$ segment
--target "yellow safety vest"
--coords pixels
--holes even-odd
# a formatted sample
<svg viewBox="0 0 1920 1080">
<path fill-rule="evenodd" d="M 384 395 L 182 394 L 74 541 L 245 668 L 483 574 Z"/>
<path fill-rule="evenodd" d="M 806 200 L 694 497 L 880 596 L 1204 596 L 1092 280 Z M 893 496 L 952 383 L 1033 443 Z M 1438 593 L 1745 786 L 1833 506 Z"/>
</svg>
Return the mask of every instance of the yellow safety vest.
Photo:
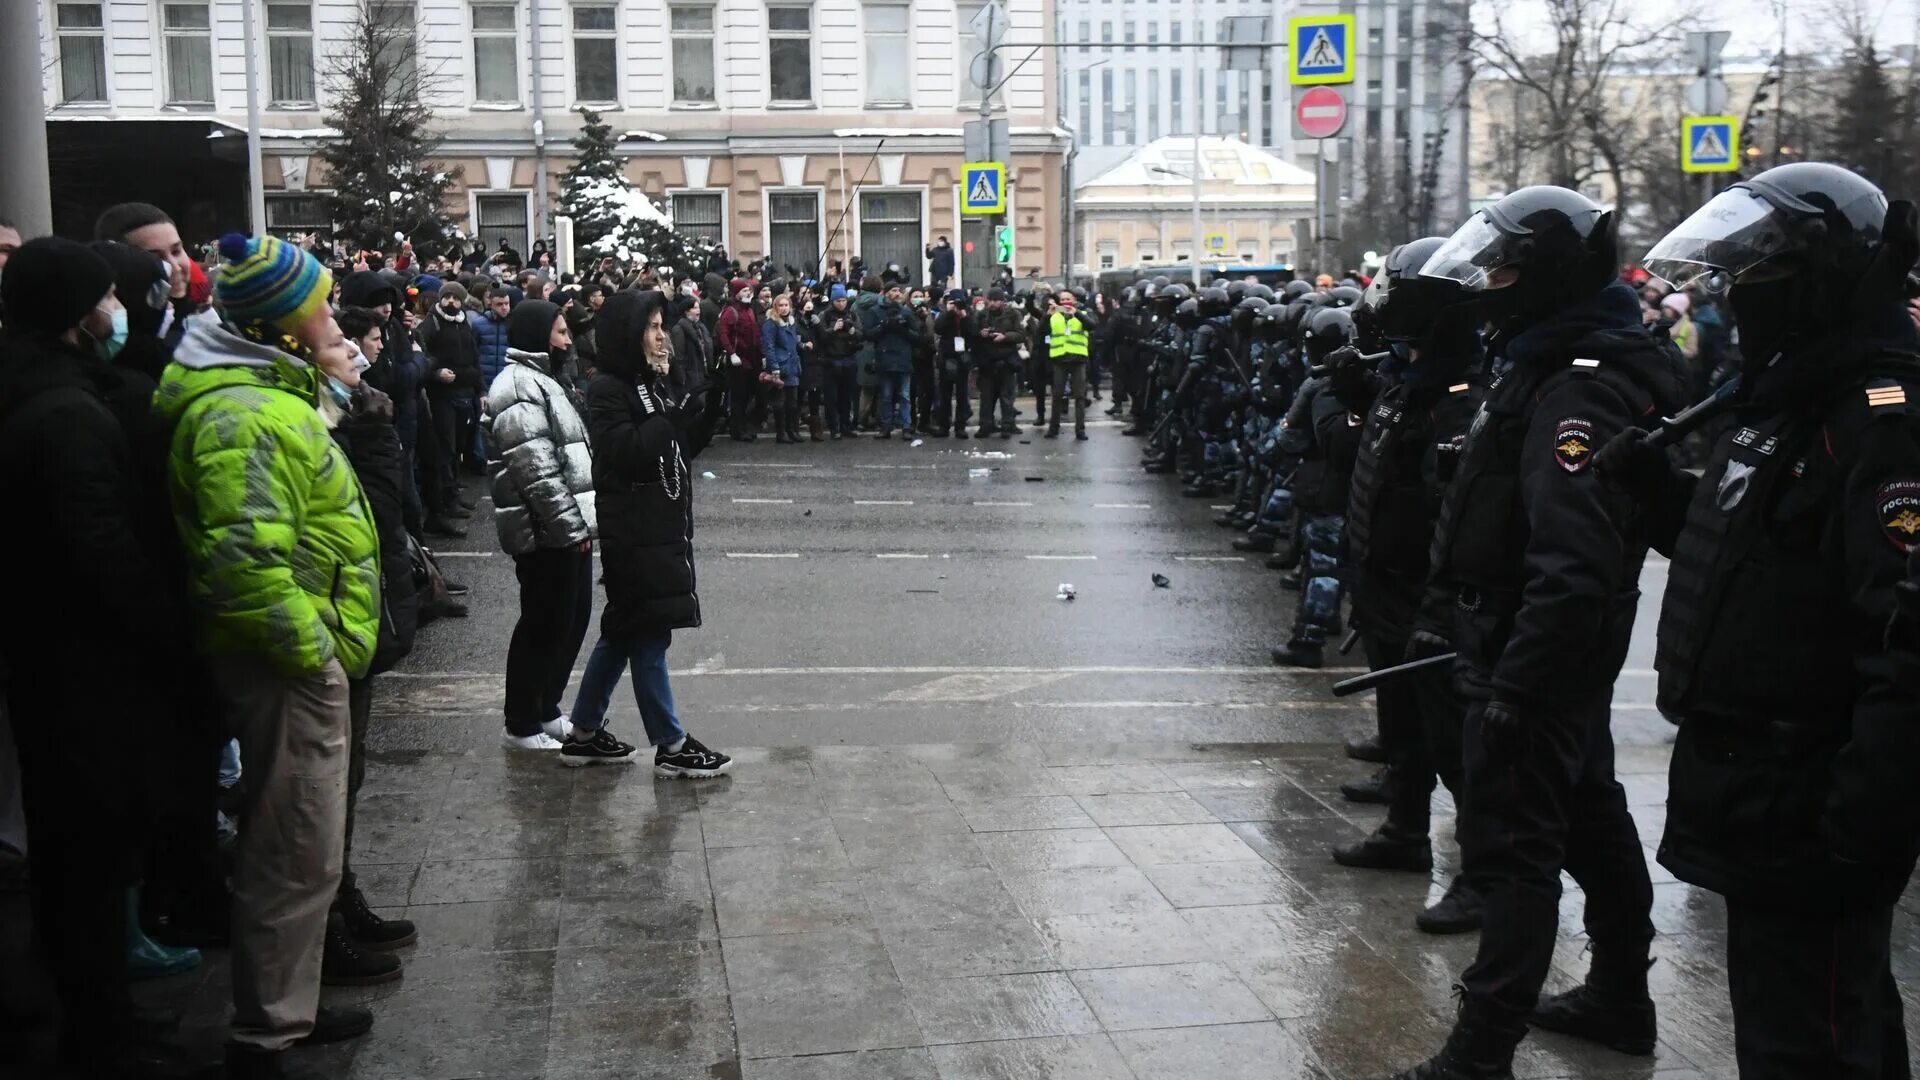
<svg viewBox="0 0 1920 1080">
<path fill-rule="evenodd" d="M 1055 360 L 1086 360 L 1089 355 L 1089 339 L 1084 324 L 1077 314 L 1071 315 L 1056 310 L 1051 317 L 1049 325 L 1049 358 Z"/>
</svg>

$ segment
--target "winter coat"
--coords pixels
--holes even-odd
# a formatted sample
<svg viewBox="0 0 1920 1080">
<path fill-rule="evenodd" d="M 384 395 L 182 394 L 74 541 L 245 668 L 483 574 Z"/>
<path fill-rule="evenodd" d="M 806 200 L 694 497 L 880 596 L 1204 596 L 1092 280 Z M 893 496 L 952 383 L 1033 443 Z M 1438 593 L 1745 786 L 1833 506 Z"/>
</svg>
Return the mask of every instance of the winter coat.
<svg viewBox="0 0 1920 1080">
<path fill-rule="evenodd" d="M 508 365 L 491 385 L 483 403 L 483 425 L 491 470 L 495 523 L 502 549 L 512 555 L 527 554 L 537 549 L 578 547 L 596 536 L 595 494 L 592 478 L 592 459 L 585 424 L 563 387 L 547 373 L 548 353 L 507 349 Z"/>
<path fill-rule="evenodd" d="M 470 318 L 469 323 L 476 341 L 482 387 L 490 387 L 507 365 L 507 330 L 511 315 L 504 319 L 498 318 L 488 309 Z"/>
<path fill-rule="evenodd" d="M 673 359 L 668 388 L 669 392 L 680 396 L 703 391 L 709 379 L 716 358 L 714 337 L 695 310 L 671 323 L 668 333 L 673 352 Z"/>
<path fill-rule="evenodd" d="M 955 253 L 951 244 L 940 244 L 931 248 L 929 274 L 931 279 L 948 279 L 954 277 L 955 267 Z"/>
<path fill-rule="evenodd" d="M 346 416 L 333 431 L 333 438 L 345 452 L 370 508 L 378 539 L 382 604 L 377 643 L 368 675 L 377 674 L 390 669 L 410 652 L 418 625 L 419 601 L 415 587 L 403 510 L 405 484 L 411 479 L 404 475 L 402 449 L 394 423 L 394 407 L 381 391 L 363 383 Z"/>
<path fill-rule="evenodd" d="M 881 375 L 912 373 L 915 349 L 920 342 L 923 331 L 921 320 L 904 304 L 882 299 L 869 309 L 869 320 L 863 321 L 862 330 L 875 346 L 874 370 Z"/>
<path fill-rule="evenodd" d="M 437 305 L 418 330 L 418 335 L 430 363 L 425 385 L 429 398 L 435 401 L 451 398 L 470 398 L 484 389 L 479 359 L 479 345 L 471 324 L 475 318 L 464 311 L 456 318 L 449 319 Z M 444 382 L 437 376 L 440 370 L 453 371 L 453 382 Z"/>
<path fill-rule="evenodd" d="M 769 318 L 761 323 L 762 337 L 762 356 L 767 369 L 781 375 L 783 387 L 798 387 L 802 366 L 799 334 L 791 323 Z"/>
<path fill-rule="evenodd" d="M 1026 316 L 1017 305 L 1005 302 L 998 312 L 990 306 L 982 310 L 977 317 L 980 337 L 976 363 L 984 368 L 1017 367 L 1020 362 L 1017 350 L 1026 343 L 1028 331 Z M 1003 337 L 1004 341 L 994 341 L 995 336 Z"/>
<path fill-rule="evenodd" d="M 570 386 L 576 380 L 583 386 L 589 372 L 597 368 L 597 352 L 594 329 L 595 316 L 593 310 L 582 301 L 577 302 L 564 313 L 572 339 L 572 368 L 574 379 L 566 380 Z"/>
<path fill-rule="evenodd" d="M 970 312 L 956 313 L 950 310 L 942 310 L 934 319 L 933 331 L 936 338 L 937 355 L 946 374 L 951 375 L 970 367 L 977 352 L 977 332 L 974 317 Z"/>
<path fill-rule="evenodd" d="M 379 630 L 379 546 L 373 515 L 344 452 L 334 443 L 315 405 L 324 379 L 317 367 L 207 317 L 191 320 L 155 395 L 155 410 L 173 426 L 169 456 L 169 483 L 177 528 L 190 568 L 198 645 L 204 653 L 252 653 L 290 677 L 312 676 L 336 658 L 350 677 L 364 676 L 372 660 Z"/>
<path fill-rule="evenodd" d="M 762 337 L 758 319 L 750 305 L 736 301 L 729 302 L 721 314 L 716 337 L 720 355 L 731 363 L 731 356 L 739 356 L 744 368 L 750 371 L 759 371 L 762 367 Z"/>
<path fill-rule="evenodd" d="M 884 302 L 883 294 L 862 292 L 858 294 L 850 306 L 855 314 L 855 323 L 860 335 L 861 343 L 856 354 L 858 385 L 863 388 L 877 388 L 879 379 L 876 363 L 878 345 L 869 328 L 877 323 L 879 306 Z"/>
<path fill-rule="evenodd" d="M 816 345 L 815 353 L 820 359 L 831 362 L 834 367 L 850 366 L 860 347 L 861 338 L 858 314 L 850 303 L 845 311 L 837 310 L 829 304 L 817 309 L 813 317 L 814 338 Z"/>
</svg>

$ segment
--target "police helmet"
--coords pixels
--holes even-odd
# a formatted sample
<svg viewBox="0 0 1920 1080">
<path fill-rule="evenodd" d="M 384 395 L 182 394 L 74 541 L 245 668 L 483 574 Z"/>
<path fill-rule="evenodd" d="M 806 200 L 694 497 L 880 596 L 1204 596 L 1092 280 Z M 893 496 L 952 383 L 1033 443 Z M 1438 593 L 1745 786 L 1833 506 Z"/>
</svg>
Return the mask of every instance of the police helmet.
<svg viewBox="0 0 1920 1080">
<path fill-rule="evenodd" d="M 1318 365 L 1332 350 L 1353 343 L 1358 335 L 1350 311 L 1335 308 L 1317 310 L 1306 324 L 1304 343 L 1309 363 Z"/>
<path fill-rule="evenodd" d="M 1229 283 L 1225 286 L 1232 305 L 1237 306 L 1248 294 L 1247 282 L 1236 280 Z"/>
<path fill-rule="evenodd" d="M 1514 192 L 1472 215 L 1421 268 L 1421 275 L 1456 282 L 1495 323 L 1515 327 L 1531 324 L 1555 311 L 1592 296 L 1614 280 L 1618 265 L 1614 214 L 1575 191 L 1553 186 L 1530 186 Z"/>
<path fill-rule="evenodd" d="M 1267 302 L 1256 297 L 1249 296 L 1242 299 L 1232 310 L 1232 325 L 1243 334 L 1250 332 L 1257 316 L 1265 311 L 1268 306 Z"/>
<path fill-rule="evenodd" d="M 1289 301 L 1313 292 L 1313 286 L 1306 281 L 1296 279 L 1286 283 L 1282 290 L 1282 295 Z"/>
<path fill-rule="evenodd" d="M 1430 236 L 1396 247 L 1389 252 L 1366 294 L 1361 307 L 1369 315 L 1368 324 L 1388 341 L 1417 341 L 1431 338 L 1438 327 L 1443 313 L 1456 308 L 1471 295 L 1451 280 L 1421 276 L 1420 269 L 1448 241 L 1444 236 Z"/>
<path fill-rule="evenodd" d="M 1363 298 L 1363 292 L 1358 288 L 1347 284 L 1333 288 L 1329 293 L 1324 294 L 1327 298 L 1327 306 L 1338 308 L 1352 308 L 1357 306 Z"/>
<path fill-rule="evenodd" d="M 1200 313 L 1203 318 L 1210 318 L 1227 313 L 1233 305 L 1230 295 L 1225 288 L 1214 286 L 1201 290 L 1198 298 Z"/>
<path fill-rule="evenodd" d="M 1276 296 L 1274 289 L 1264 283 L 1257 282 L 1247 284 L 1247 295 L 1257 297 L 1269 303 L 1275 302 Z"/>
<path fill-rule="evenodd" d="M 1182 327 L 1191 328 L 1197 326 L 1202 319 L 1199 301 L 1190 298 L 1180 301 L 1174 313 L 1174 320 Z"/>
<path fill-rule="evenodd" d="M 1152 280 L 1155 285 L 1162 289 L 1166 288 L 1168 285 L 1172 284 L 1171 278 L 1167 275 L 1156 275 Z"/>
<path fill-rule="evenodd" d="M 1090 302 L 1089 294 L 1085 288 L 1076 287 L 1069 291 L 1074 298 L 1078 306 L 1084 307 Z"/>
</svg>

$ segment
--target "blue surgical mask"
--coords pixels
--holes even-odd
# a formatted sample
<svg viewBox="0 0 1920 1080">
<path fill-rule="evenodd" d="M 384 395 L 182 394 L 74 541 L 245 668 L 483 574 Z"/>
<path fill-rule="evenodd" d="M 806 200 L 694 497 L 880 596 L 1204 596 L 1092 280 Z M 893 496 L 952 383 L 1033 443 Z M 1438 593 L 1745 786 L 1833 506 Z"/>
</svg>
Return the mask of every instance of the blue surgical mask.
<svg viewBox="0 0 1920 1080">
<path fill-rule="evenodd" d="M 120 353 L 127 343 L 129 335 L 128 312 L 123 308 L 117 308 L 110 313 L 112 329 L 111 336 L 103 340 L 96 340 L 96 347 L 103 358 L 109 361 L 113 360 Z"/>
<path fill-rule="evenodd" d="M 352 389 L 332 375 L 326 375 L 325 388 L 330 396 L 343 409 L 349 406 L 352 396 Z"/>
</svg>

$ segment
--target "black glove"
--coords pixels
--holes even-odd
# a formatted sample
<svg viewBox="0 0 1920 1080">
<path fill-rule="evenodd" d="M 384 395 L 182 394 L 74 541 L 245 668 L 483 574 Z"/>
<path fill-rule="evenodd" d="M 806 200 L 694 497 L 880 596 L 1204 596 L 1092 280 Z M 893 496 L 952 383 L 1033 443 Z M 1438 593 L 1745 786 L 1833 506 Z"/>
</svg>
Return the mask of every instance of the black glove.
<svg viewBox="0 0 1920 1080">
<path fill-rule="evenodd" d="M 1410 636 L 1404 651 L 1404 662 L 1411 662 L 1446 653 L 1451 650 L 1451 645 L 1445 638 L 1430 630 L 1415 629 Z"/>
<path fill-rule="evenodd" d="M 1596 455 L 1593 461 L 1594 471 L 1608 488 L 1649 499 L 1660 490 L 1670 475 L 1671 469 L 1666 450 L 1651 443 L 1649 432 L 1639 428 L 1628 428 L 1609 441 Z"/>
<path fill-rule="evenodd" d="M 1378 391 L 1378 378 L 1371 365 L 1357 349 L 1351 346 L 1344 346 L 1329 353 L 1324 362 L 1330 370 L 1331 388 L 1334 394 L 1349 411 L 1360 412 L 1369 407 Z"/>
<path fill-rule="evenodd" d="M 1488 702 L 1483 709 L 1481 720 L 1482 745 L 1489 757 L 1509 759 L 1523 748 L 1531 730 L 1517 707 L 1509 703 L 1496 699 Z"/>
</svg>

